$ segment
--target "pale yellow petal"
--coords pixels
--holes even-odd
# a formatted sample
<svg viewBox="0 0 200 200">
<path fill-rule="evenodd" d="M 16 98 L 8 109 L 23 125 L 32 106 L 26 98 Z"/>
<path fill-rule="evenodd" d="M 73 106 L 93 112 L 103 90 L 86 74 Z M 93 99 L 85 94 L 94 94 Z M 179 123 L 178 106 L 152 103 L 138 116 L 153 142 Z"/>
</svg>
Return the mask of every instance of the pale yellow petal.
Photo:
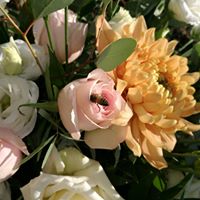
<svg viewBox="0 0 200 200">
<path fill-rule="evenodd" d="M 137 126 L 134 126 L 133 124 L 132 130 L 132 132 L 130 127 L 129 125 L 126 137 L 126 141 L 125 139 L 127 145 L 132 152 L 133 150 L 134 155 L 140 157 L 142 152 L 141 149 L 140 144 L 136 140 L 134 136 L 135 133 L 136 135 L 139 134 L 135 132 L 138 131 Z"/>
<path fill-rule="evenodd" d="M 117 126 L 113 125 L 106 129 L 97 129 L 93 131 L 89 131 L 85 133 L 84 140 L 86 144 L 92 148 L 97 149 L 115 149 L 119 144 L 125 140 L 127 134 L 128 128 L 128 126 Z"/>
<path fill-rule="evenodd" d="M 142 99 L 143 101 L 141 92 L 138 88 L 134 87 L 133 88 L 129 88 L 127 96 L 129 101 L 133 104 L 135 104 L 142 103 Z"/>
<path fill-rule="evenodd" d="M 142 148 L 143 154 L 146 160 L 153 166 L 158 169 L 162 169 L 167 167 L 167 163 L 163 157 L 163 153 L 162 148 L 158 147 L 156 147 L 149 142 L 145 137 L 142 143 Z"/>
<path fill-rule="evenodd" d="M 157 125 L 162 128 L 168 128 L 173 127 L 177 124 L 177 120 L 173 119 L 161 119 L 160 121 L 156 122 L 156 126 Z"/>
<path fill-rule="evenodd" d="M 139 119 L 140 119 L 140 121 L 144 123 L 148 123 L 151 124 L 155 122 L 154 116 L 146 111 L 140 104 L 137 104 L 133 106 L 134 108 L 135 113 L 137 114 Z"/>
</svg>

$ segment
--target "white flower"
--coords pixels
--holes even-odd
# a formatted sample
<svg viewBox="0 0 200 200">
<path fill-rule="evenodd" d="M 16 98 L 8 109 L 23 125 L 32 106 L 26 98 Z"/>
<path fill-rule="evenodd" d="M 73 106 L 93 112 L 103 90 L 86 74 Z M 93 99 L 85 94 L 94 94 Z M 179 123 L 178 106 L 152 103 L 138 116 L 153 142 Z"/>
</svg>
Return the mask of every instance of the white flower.
<svg viewBox="0 0 200 200">
<path fill-rule="evenodd" d="M 36 103 L 39 95 L 39 90 L 37 86 L 34 82 L 25 80 L 25 79 L 19 77 L 13 76 L 8 76 L 1 74 L 0 77 L 0 127 L 9 128 L 13 130 L 16 134 L 17 135 L 22 138 L 29 134 L 31 132 L 35 125 L 37 114 L 37 110 L 31 107 L 26 106 L 20 107 L 19 106 L 23 104 L 34 103 Z"/>
<path fill-rule="evenodd" d="M 135 18 L 132 18 L 128 11 L 121 7 L 120 8 L 119 10 L 109 22 L 109 23 L 113 30 L 119 33 L 120 34 L 121 34 L 123 30 L 122 29 L 126 24 L 130 24 L 135 21 Z"/>
<path fill-rule="evenodd" d="M 182 179 L 183 181 L 184 175 L 182 172 L 174 170 L 168 169 L 167 172 L 167 177 L 166 175 L 167 181 L 167 186 L 168 188 L 173 187 L 178 184 Z"/>
<path fill-rule="evenodd" d="M 12 75 L 18 74 L 22 73 L 22 59 L 20 55 L 20 53 L 12 37 L 10 38 L 10 42 L 0 46 L 0 69 L 2 72 L 3 70 L 5 74 Z"/>
<path fill-rule="evenodd" d="M 7 182 L 1 182 L 0 185 L 0 200 L 11 200 L 11 194 L 9 186 Z"/>
<path fill-rule="evenodd" d="M 10 0 L 0 0 L 0 5 L 4 10 L 6 5 Z M 4 15 L 3 14 L 0 10 L 0 16 Z"/>
<path fill-rule="evenodd" d="M 0 45 L 0 73 L 3 73 L 9 75 L 19 75 L 19 76 L 27 79 L 31 79 L 33 80 L 37 78 L 41 75 L 41 71 L 29 49 L 26 43 L 22 40 L 15 40 L 15 42 L 11 36 L 10 41 L 10 42 Z M 44 48 L 38 45 L 34 44 L 31 45 L 37 56 L 43 68 L 44 71 L 46 67 L 48 65 L 49 59 L 48 55 L 45 52 Z"/>
<path fill-rule="evenodd" d="M 168 8 L 174 13 L 174 17 L 178 20 L 195 26 L 199 24 L 200 24 L 200 1 L 198 0 L 170 0 Z"/>
<path fill-rule="evenodd" d="M 54 149 L 48 160 L 44 169 L 44 173 L 34 179 L 32 179 L 30 183 L 21 188 L 22 193 L 25 200 L 39 200 L 50 199 L 63 200 L 61 199 L 70 200 L 124 200 L 116 191 L 108 179 L 103 169 L 100 164 L 96 161 L 90 159 L 82 154 L 74 148 L 67 148 L 59 153 Z M 59 174 L 61 175 L 54 175 L 49 173 Z"/>
<path fill-rule="evenodd" d="M 195 198 L 200 199 L 200 179 L 198 179 L 194 177 L 193 176 L 187 184 L 185 188 L 184 194 L 184 198 Z"/>
</svg>

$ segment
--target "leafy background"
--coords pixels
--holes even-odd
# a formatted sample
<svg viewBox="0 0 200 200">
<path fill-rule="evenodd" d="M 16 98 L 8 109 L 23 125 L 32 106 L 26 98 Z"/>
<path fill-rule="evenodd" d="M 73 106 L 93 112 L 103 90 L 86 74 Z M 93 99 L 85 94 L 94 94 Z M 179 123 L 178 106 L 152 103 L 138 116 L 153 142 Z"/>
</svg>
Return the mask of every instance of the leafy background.
<svg viewBox="0 0 200 200">
<path fill-rule="evenodd" d="M 165 33 L 167 33 L 166 37 L 170 40 L 174 39 L 179 41 L 175 53 L 189 58 L 189 71 L 199 71 L 200 59 L 200 37 L 191 34 L 192 27 L 186 24 L 174 20 L 172 15 L 167 8 L 169 0 L 83 0 L 45 0 L 41 1 L 35 0 L 28 0 L 21 8 L 19 0 L 12 0 L 8 5 L 9 14 L 24 33 L 36 18 L 47 16 L 51 12 L 67 6 L 72 10 L 78 14 L 78 19 L 89 24 L 89 29 L 83 54 L 74 62 L 70 64 L 62 65 L 58 62 L 53 52 L 50 51 L 50 66 L 45 75 L 40 77 L 36 82 L 40 89 L 40 94 L 38 108 L 38 117 L 36 125 L 33 131 L 25 140 L 31 156 L 26 157 L 17 173 L 8 180 L 11 186 L 12 194 L 12 199 L 23 199 L 19 188 L 28 183 L 33 178 L 39 175 L 42 165 L 45 161 L 54 143 L 61 149 L 66 146 L 75 145 L 86 155 L 99 161 L 102 165 L 112 183 L 120 194 L 127 200 L 137 199 L 160 200 L 164 200 L 175 199 L 176 194 L 180 192 L 184 186 L 193 175 L 200 177 L 200 133 L 196 132 L 193 137 L 181 133 L 177 133 L 178 143 L 172 153 L 165 152 L 165 157 L 169 165 L 167 169 L 158 170 L 152 167 L 142 158 L 136 158 L 124 143 L 121 147 L 112 151 L 104 150 L 91 150 L 81 141 L 76 143 L 68 137 L 67 133 L 61 124 L 56 108 L 55 103 L 58 92 L 65 85 L 75 79 L 85 77 L 92 70 L 96 67 L 97 56 L 95 50 L 95 22 L 97 15 L 101 14 L 107 4 L 108 5 L 106 10 L 108 21 L 117 12 L 120 5 L 128 10 L 133 18 L 142 15 L 145 17 L 148 27 L 156 27 L 156 38 L 160 38 Z M 8 42 L 11 35 L 15 38 L 22 38 L 22 35 L 17 32 L 14 27 L 5 20 L 0 19 L 0 43 Z M 168 170 L 169 169 L 176 169 L 183 172 L 186 176 L 182 181 L 172 188 L 167 189 L 167 182 L 166 175 Z M 200 98 L 200 85 L 198 81 L 195 85 L 196 90 L 195 97 L 199 102 Z M 199 123 L 200 115 L 199 114 L 189 117 L 191 122 Z M 34 43 L 32 32 L 30 30 L 27 35 L 30 42 Z"/>
</svg>

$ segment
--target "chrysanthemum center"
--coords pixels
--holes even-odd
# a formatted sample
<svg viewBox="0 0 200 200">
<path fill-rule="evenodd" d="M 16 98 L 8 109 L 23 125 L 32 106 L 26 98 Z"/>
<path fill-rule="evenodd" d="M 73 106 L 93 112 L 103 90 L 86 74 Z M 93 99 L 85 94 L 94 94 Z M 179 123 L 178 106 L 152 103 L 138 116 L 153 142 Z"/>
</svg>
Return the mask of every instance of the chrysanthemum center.
<svg viewBox="0 0 200 200">
<path fill-rule="evenodd" d="M 169 89 L 169 85 L 168 82 L 164 76 L 165 75 L 160 74 L 158 78 L 158 83 L 164 87 L 165 89 Z"/>
</svg>

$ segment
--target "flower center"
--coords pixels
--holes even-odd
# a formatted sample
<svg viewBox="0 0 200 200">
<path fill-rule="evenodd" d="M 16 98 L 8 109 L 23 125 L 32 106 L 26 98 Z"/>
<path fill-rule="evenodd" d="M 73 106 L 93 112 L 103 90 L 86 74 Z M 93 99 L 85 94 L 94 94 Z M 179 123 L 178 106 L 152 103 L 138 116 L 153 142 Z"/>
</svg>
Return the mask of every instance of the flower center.
<svg viewBox="0 0 200 200">
<path fill-rule="evenodd" d="M 108 100 L 102 95 L 93 93 L 90 95 L 90 101 L 94 103 L 96 103 L 103 106 L 109 106 Z"/>
</svg>

